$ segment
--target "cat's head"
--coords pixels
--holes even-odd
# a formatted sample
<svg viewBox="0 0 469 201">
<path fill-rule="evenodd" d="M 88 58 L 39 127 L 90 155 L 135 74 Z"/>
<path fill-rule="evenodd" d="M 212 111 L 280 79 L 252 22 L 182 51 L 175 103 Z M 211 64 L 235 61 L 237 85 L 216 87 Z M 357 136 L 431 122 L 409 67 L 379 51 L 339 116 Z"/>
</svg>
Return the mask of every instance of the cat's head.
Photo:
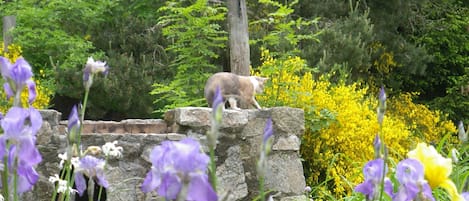
<svg viewBox="0 0 469 201">
<path fill-rule="evenodd" d="M 256 76 L 251 76 L 251 80 L 256 80 L 254 81 L 253 81 L 254 89 L 256 94 L 263 93 L 265 84 L 267 82 L 268 78 Z"/>
</svg>

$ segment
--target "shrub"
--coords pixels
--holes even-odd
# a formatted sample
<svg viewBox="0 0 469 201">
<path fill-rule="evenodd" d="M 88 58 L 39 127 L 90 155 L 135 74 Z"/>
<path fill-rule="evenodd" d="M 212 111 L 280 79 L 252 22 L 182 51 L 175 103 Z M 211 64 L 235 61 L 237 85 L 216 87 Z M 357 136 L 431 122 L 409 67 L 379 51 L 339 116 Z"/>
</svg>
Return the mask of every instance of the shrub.
<svg viewBox="0 0 469 201">
<path fill-rule="evenodd" d="M 373 156 L 373 138 L 379 131 L 376 112 L 377 102 L 374 96 L 370 97 L 367 92 L 369 88 L 356 83 L 348 85 L 343 82 L 331 84 L 326 75 L 313 79 L 312 69 L 307 67 L 305 61 L 298 57 L 289 57 L 285 60 L 279 60 L 270 56 L 269 51 L 265 49 L 262 54 L 263 63 L 258 69 L 257 75 L 270 77 L 271 82 L 265 89 L 264 94 L 257 97 L 262 106 L 277 106 L 281 105 L 301 108 L 305 111 L 306 131 L 302 140 L 301 154 L 304 160 L 304 167 L 308 185 L 319 186 L 313 189 L 313 193 L 318 199 L 331 195 L 338 197 L 351 194 L 352 186 L 362 181 L 361 170 L 361 165 Z M 455 132 L 454 125 L 444 120 L 441 113 L 430 111 L 426 106 L 413 103 L 411 98 L 405 95 L 391 98 L 391 103 L 396 106 L 389 109 L 381 131 L 390 150 L 390 158 L 401 159 L 406 152 L 418 142 L 425 140 L 437 141 L 442 138 L 444 134 Z"/>
</svg>

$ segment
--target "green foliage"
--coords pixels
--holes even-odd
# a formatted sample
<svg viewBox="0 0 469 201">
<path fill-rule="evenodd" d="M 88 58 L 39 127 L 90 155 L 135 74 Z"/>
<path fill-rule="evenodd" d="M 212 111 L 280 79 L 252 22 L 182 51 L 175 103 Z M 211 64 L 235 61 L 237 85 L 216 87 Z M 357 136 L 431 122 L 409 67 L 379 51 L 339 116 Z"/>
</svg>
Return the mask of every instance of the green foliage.
<svg viewBox="0 0 469 201">
<path fill-rule="evenodd" d="M 175 73 L 166 66 L 168 58 L 164 50 L 164 39 L 161 33 L 161 27 L 157 26 L 155 20 L 157 14 L 155 10 L 160 7 L 162 3 L 158 4 L 145 1 L 120 1 L 119 5 L 109 10 L 113 15 L 105 16 L 106 20 L 98 24 L 99 29 L 89 29 L 89 39 L 97 48 L 106 52 L 107 58 L 106 60 L 111 68 L 109 76 L 93 86 L 92 90 L 98 92 L 90 94 L 87 114 L 88 118 L 97 119 L 106 119 L 119 120 L 125 118 L 147 118 L 156 117 L 153 113 L 154 107 L 153 103 L 154 97 L 148 93 L 152 90 L 153 82 L 159 82 L 167 80 Z M 143 10 L 142 7 L 145 2 L 148 4 Z"/>
<path fill-rule="evenodd" d="M 269 49 L 271 54 L 274 56 L 282 57 L 295 56 L 300 52 L 299 48 L 301 44 L 313 41 L 317 41 L 317 36 L 321 33 L 313 28 L 318 22 L 319 18 L 311 20 L 306 19 L 296 16 L 294 18 L 294 6 L 298 4 L 298 0 L 292 1 L 287 4 L 283 4 L 276 1 L 268 0 L 259 0 L 259 6 L 264 7 L 267 12 L 260 14 L 254 18 L 258 20 L 251 21 L 249 25 L 250 41 L 251 49 L 255 56 L 259 55 L 258 49 L 260 52 L 264 48 Z M 253 62 L 253 66 L 257 66 L 258 56 Z"/>
<path fill-rule="evenodd" d="M 164 104 L 164 108 L 158 108 L 156 112 L 161 112 L 175 107 L 188 106 L 200 106 L 205 105 L 203 97 L 203 91 L 204 85 L 209 76 L 220 69 L 215 63 L 215 59 L 219 57 L 217 53 L 219 49 L 224 47 L 227 40 L 226 34 L 217 23 L 225 19 L 226 12 L 226 8 L 216 5 L 209 5 L 206 0 L 198 0 L 194 2 L 188 1 L 170 1 L 164 6 L 157 11 L 164 13 L 158 20 L 158 25 L 163 26 L 163 35 L 171 42 L 166 49 L 168 52 L 171 62 L 168 67 L 177 72 L 171 82 L 158 82 L 154 84 L 151 94 L 156 96 L 155 104 Z M 191 4 L 186 7 L 185 4 Z"/>
<path fill-rule="evenodd" d="M 360 12 L 355 10 L 356 11 L 351 11 L 350 16 L 335 22 L 325 29 L 319 37 L 320 43 L 316 45 L 308 47 L 305 51 L 305 55 L 309 60 L 311 64 L 316 65 L 320 68 L 321 72 L 341 72 L 337 76 L 348 74 L 352 80 L 356 80 L 371 76 L 370 71 L 372 62 L 370 47 L 374 40 L 374 36 L 373 27 L 366 13 L 361 15 Z"/>
<path fill-rule="evenodd" d="M 73 20 L 81 19 L 84 26 L 86 21 L 91 22 L 96 21 L 108 5 L 108 1 L 99 1 L 93 4 L 81 1 L 61 1 L 57 0 L 40 2 L 28 0 L 5 3 L 1 8 L 1 12 L 10 15 L 16 15 L 17 25 L 13 32 L 15 43 L 20 45 L 23 51 L 23 55 L 30 63 L 34 68 L 35 73 L 44 72 L 44 83 L 48 83 L 50 88 L 60 94 L 65 94 L 72 97 L 79 97 L 81 94 L 77 88 L 72 88 L 73 84 L 60 73 L 64 71 L 80 71 L 88 56 L 100 57 L 102 52 L 90 53 L 95 49 L 92 43 L 84 38 L 85 33 L 68 32 L 66 28 L 78 27 Z M 83 9 L 84 6 L 88 6 L 88 9 Z M 93 26 L 89 22 L 87 26 Z"/>
<path fill-rule="evenodd" d="M 464 7 L 461 3 L 449 2 L 438 4 L 428 4 L 424 9 L 424 13 L 428 15 L 423 24 L 418 28 L 421 30 L 415 37 L 416 42 L 425 46 L 433 57 L 432 61 L 428 63 L 428 68 L 424 75 L 407 79 L 402 79 L 402 81 L 407 81 L 406 90 L 412 90 L 421 92 L 421 101 L 428 101 L 432 107 L 443 111 L 449 114 L 451 119 L 456 122 L 462 120 L 469 124 L 469 101 L 468 94 L 464 92 L 461 88 L 465 88 L 469 83 L 469 42 L 468 28 L 469 24 L 469 7 Z"/>
</svg>

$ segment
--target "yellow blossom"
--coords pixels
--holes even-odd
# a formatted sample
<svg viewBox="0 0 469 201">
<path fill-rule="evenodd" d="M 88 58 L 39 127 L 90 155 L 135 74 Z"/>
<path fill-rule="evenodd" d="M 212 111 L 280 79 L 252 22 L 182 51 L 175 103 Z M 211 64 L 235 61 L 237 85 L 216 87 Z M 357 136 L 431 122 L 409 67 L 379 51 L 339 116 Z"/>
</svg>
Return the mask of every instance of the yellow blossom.
<svg viewBox="0 0 469 201">
<path fill-rule="evenodd" d="M 447 191 L 450 195 L 453 201 L 465 200 L 458 194 L 457 189 L 455 185 L 449 178 L 452 171 L 452 163 L 451 159 L 441 156 L 433 146 L 429 146 L 425 143 L 419 143 L 415 149 L 411 151 L 407 154 L 409 158 L 413 158 L 419 160 L 423 164 L 424 168 L 424 172 L 425 178 L 429 184 L 432 189 L 439 187 L 441 187 Z"/>
</svg>

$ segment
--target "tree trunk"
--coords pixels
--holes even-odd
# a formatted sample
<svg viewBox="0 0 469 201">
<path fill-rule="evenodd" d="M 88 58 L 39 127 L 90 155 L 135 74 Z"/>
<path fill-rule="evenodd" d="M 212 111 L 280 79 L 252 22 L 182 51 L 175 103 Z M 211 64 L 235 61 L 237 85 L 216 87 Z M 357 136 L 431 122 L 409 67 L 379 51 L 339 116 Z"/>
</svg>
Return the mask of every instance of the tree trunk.
<svg viewBox="0 0 469 201">
<path fill-rule="evenodd" d="M 230 53 L 230 62 L 231 72 L 240 75 L 246 75 L 246 76 L 250 74 L 250 56 L 249 43 L 248 26 L 247 13 L 246 0 L 227 0 L 228 14 L 229 31 Z"/>
<path fill-rule="evenodd" d="M 16 25 L 16 17 L 14 16 L 4 16 L 3 19 L 3 32 L 4 52 L 7 52 L 8 50 L 8 45 L 10 45 L 13 41 L 13 37 L 11 33 L 11 31 Z"/>
</svg>

